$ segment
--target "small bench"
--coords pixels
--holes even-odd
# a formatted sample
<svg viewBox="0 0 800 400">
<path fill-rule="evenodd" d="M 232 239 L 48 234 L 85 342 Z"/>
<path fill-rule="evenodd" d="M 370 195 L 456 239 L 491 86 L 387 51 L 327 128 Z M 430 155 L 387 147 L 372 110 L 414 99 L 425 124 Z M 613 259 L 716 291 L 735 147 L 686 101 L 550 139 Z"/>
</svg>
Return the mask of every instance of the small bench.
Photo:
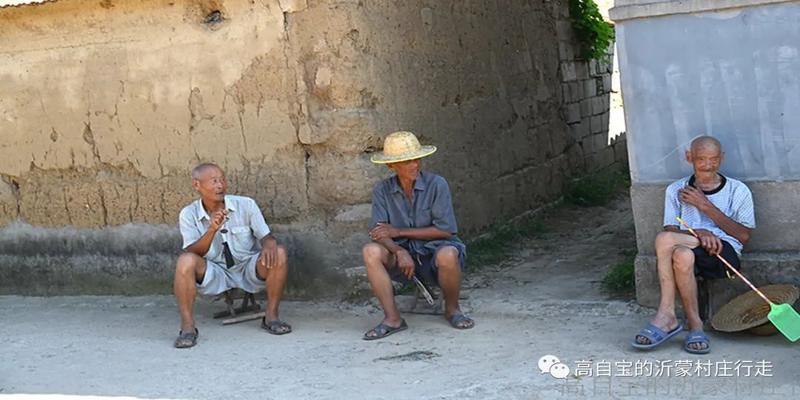
<svg viewBox="0 0 800 400">
<path fill-rule="evenodd" d="M 229 289 L 222 294 L 215 297 L 214 301 L 223 298 L 226 304 L 226 310 L 213 313 L 213 319 L 226 318 L 221 322 L 225 325 L 233 324 L 261 318 L 264 316 L 264 312 L 261 312 L 261 307 L 255 298 L 255 293 L 247 292 L 241 289 Z M 241 302 L 238 308 L 234 306 L 234 299 L 241 297 Z"/>
<path fill-rule="evenodd" d="M 711 289 L 715 281 L 724 281 L 731 284 L 736 278 L 736 276 L 726 269 L 727 278 L 709 279 L 696 274 L 697 284 L 698 308 L 699 315 L 702 321 L 706 323 L 710 321 L 714 314 L 714 307 L 715 303 L 713 298 L 714 290 Z"/>
</svg>

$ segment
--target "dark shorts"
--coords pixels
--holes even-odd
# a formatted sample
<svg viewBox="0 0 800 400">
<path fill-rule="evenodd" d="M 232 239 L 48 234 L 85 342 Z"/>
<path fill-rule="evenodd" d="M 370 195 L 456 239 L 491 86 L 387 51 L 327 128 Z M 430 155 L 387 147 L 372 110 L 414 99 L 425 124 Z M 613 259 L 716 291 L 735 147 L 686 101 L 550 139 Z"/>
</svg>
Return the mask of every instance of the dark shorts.
<svg viewBox="0 0 800 400">
<path fill-rule="evenodd" d="M 449 244 L 443 244 L 437 248 L 433 254 L 421 255 L 410 252 L 415 264 L 415 273 L 417 277 L 427 284 L 434 284 L 438 286 L 438 275 L 437 268 L 435 264 L 435 257 L 439 250 L 444 247 L 449 246 L 456 248 L 459 253 L 458 257 L 461 271 L 464 272 L 465 262 L 465 251 L 458 246 L 454 246 Z M 404 276 L 396 265 L 390 272 L 391 279 L 397 282 L 404 283 L 412 282 Z"/>
<path fill-rule="evenodd" d="M 703 277 L 707 279 L 718 279 L 727 277 L 726 271 L 730 270 L 717 257 L 709 254 L 701 245 L 693 249 L 695 257 L 695 275 Z M 726 241 L 722 240 L 723 249 L 720 254 L 727 262 L 737 270 L 740 270 L 740 261 L 739 257 L 731 245 Z M 732 276 L 734 272 L 730 272 Z"/>
</svg>

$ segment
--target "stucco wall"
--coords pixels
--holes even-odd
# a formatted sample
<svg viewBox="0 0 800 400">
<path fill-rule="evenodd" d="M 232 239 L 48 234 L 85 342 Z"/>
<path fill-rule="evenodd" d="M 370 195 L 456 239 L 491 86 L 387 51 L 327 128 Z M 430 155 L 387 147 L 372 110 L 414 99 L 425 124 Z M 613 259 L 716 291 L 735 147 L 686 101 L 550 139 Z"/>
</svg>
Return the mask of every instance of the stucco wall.
<svg viewBox="0 0 800 400">
<path fill-rule="evenodd" d="M 721 139 L 726 151 L 725 172 L 743 179 L 770 180 L 800 179 L 800 115 L 796 111 L 800 106 L 800 54 L 797 49 L 800 36 L 800 2 L 651 18 L 635 19 L 621 23 L 618 30 L 623 82 L 629 131 L 639 133 L 630 137 L 632 178 L 635 183 L 662 183 L 686 174 L 691 170 L 683 160 L 683 151 L 692 138 L 701 133 L 711 134 Z"/>
<path fill-rule="evenodd" d="M 786 213 L 798 206 L 795 187 L 800 174 L 800 119 L 796 110 L 800 105 L 800 2 L 780 2 L 747 6 L 740 3 L 741 7 L 687 14 L 683 13 L 636 18 L 618 22 L 618 43 L 623 91 L 629 135 L 630 166 L 633 183 L 632 196 L 640 251 L 653 254 L 652 238 L 662 225 L 663 189 L 667 183 L 691 173 L 691 166 L 684 160 L 684 152 L 693 138 L 702 134 L 710 134 L 721 140 L 725 154 L 721 172 L 749 183 L 754 193 L 758 228 L 747 250 L 752 251 L 800 251 L 796 241 L 786 240 L 798 226 L 797 219 Z"/>
<path fill-rule="evenodd" d="M 371 187 L 389 171 L 368 162 L 369 155 L 380 148 L 384 134 L 402 128 L 441 148 L 425 165 L 449 179 L 461 228 L 465 235 L 558 198 L 566 177 L 623 159 L 611 150 L 612 157 L 596 155 L 609 145 L 591 137 L 591 149 L 583 150 L 582 139 L 569 136 L 564 106 L 584 98 L 564 99 L 558 23 L 567 17 L 563 2 L 498 3 L 491 1 L 331 1 L 159 0 L 86 2 L 63 0 L 53 3 L 0 10 L 0 110 L 0 217 L 1 279 L 4 292 L 25 292 L 17 276 L 40 270 L 36 292 L 138 292 L 168 288 L 173 259 L 180 242 L 175 225 L 180 208 L 194 198 L 187 171 L 199 161 L 215 161 L 226 169 L 233 192 L 255 197 L 279 237 L 292 248 L 292 291 L 303 296 L 327 293 L 340 288 L 341 269 L 361 264 L 358 248 L 365 241 Z M 128 280 L 131 284 L 107 283 L 81 289 L 60 280 L 81 280 L 80 270 L 91 277 L 93 266 L 124 265 L 109 273 Z M 147 271 L 165 284 L 137 284 Z"/>
<path fill-rule="evenodd" d="M 631 197 L 639 252 L 636 262 L 637 297 L 640 303 L 655 306 L 658 300 L 658 284 L 653 241 L 663 224 L 664 189 L 669 182 L 692 173 L 691 167 L 684 159 L 684 153 L 693 138 L 703 133 L 720 138 L 725 154 L 722 173 L 745 181 L 753 192 L 757 225 L 743 257 L 744 268 L 757 284 L 780 283 L 800 283 L 795 271 L 800 267 L 800 246 L 796 238 L 800 225 L 795 212 L 800 204 L 800 118 L 797 110 L 800 104 L 800 2 L 780 0 L 726 0 L 717 2 L 628 0 L 617 2 L 617 8 L 611 10 L 611 17 L 617 19 L 617 43 L 625 108 L 632 181 Z M 722 296 L 728 300 L 738 290 Z"/>
</svg>

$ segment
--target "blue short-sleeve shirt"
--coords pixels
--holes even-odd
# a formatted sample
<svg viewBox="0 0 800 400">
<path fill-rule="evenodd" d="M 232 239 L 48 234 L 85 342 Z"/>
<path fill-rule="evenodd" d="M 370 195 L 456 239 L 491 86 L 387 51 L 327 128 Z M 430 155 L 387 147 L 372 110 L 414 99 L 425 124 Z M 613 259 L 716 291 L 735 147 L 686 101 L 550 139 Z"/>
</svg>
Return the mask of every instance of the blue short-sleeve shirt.
<svg viewBox="0 0 800 400">
<path fill-rule="evenodd" d="M 429 172 L 421 171 L 415 183 L 413 197 L 410 203 L 401 189 L 397 176 L 393 176 L 378 183 L 373 190 L 372 203 L 372 214 L 370 229 L 374 228 L 378 223 L 387 223 L 397 228 L 424 228 L 432 226 L 451 233 L 453 237 L 448 240 L 436 240 L 428 241 L 403 238 L 394 238 L 395 243 L 408 250 L 411 254 L 428 255 L 434 253 L 439 246 L 446 245 L 451 245 L 458 248 L 463 254 L 467 248 L 456 235 L 458 230 L 453 208 L 449 186 L 443 177 Z"/>
</svg>

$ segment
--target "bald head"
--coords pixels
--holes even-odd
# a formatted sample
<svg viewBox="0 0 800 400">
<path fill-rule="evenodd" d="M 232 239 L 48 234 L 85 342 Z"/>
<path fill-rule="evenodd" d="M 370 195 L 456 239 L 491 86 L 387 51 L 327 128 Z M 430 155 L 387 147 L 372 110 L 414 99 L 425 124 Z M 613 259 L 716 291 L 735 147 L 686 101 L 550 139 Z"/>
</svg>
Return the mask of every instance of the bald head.
<svg viewBox="0 0 800 400">
<path fill-rule="evenodd" d="M 693 153 L 701 149 L 714 149 L 721 153 L 722 149 L 721 143 L 716 138 L 709 136 L 701 136 L 696 138 L 691 142 L 690 151 Z"/>
<path fill-rule="evenodd" d="M 205 205 L 224 202 L 224 197 L 227 190 L 227 182 L 223 171 L 218 165 L 211 163 L 202 163 L 192 169 L 192 186 L 200 195 Z"/>
<path fill-rule="evenodd" d="M 710 136 L 700 136 L 693 140 L 690 147 L 686 152 L 686 159 L 693 167 L 695 176 L 704 176 L 716 178 L 719 169 L 724 157 L 721 145 L 717 139 Z"/>
<path fill-rule="evenodd" d="M 200 179 L 203 174 L 207 171 L 213 169 L 222 172 L 222 169 L 217 165 L 213 163 L 201 163 L 192 169 L 191 174 L 192 179 Z"/>
</svg>

